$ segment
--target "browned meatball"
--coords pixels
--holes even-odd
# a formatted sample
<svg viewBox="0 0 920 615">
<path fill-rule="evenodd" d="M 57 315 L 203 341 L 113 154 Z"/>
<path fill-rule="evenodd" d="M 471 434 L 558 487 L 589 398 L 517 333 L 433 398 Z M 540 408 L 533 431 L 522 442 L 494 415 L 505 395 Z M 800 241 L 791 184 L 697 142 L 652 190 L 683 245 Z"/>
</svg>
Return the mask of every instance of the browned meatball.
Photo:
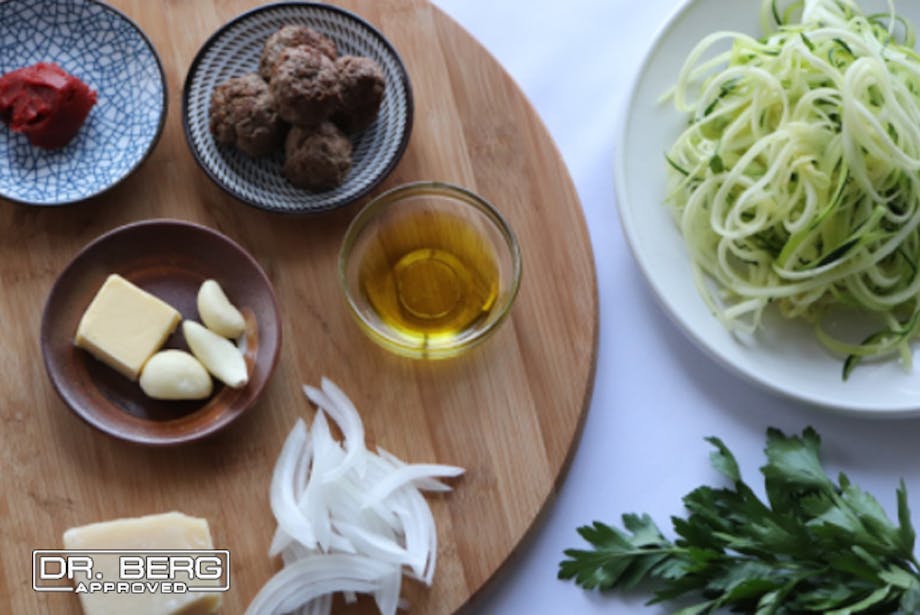
<svg viewBox="0 0 920 615">
<path fill-rule="evenodd" d="M 376 61 L 368 57 L 344 56 L 335 61 L 338 69 L 342 104 L 332 119 L 346 132 L 352 133 L 365 129 L 376 119 L 384 94 L 386 82 L 382 69 Z"/>
<path fill-rule="evenodd" d="M 338 76 L 335 63 L 325 55 L 310 47 L 296 47 L 283 50 L 274 66 L 270 89 L 280 116 L 289 123 L 302 126 L 315 126 L 328 119 L 331 114 L 336 111 L 340 103 L 340 92 Z"/>
<path fill-rule="evenodd" d="M 285 127 L 275 108 L 268 86 L 258 74 L 253 73 L 238 77 L 232 78 L 216 87 L 212 95 L 210 107 L 210 130 L 219 144 L 234 146 L 249 156 L 256 157 L 267 155 L 279 147 L 283 139 Z"/>
<path fill-rule="evenodd" d="M 321 34 L 309 27 L 301 25 L 286 25 L 270 36 L 266 41 L 260 59 L 259 73 L 267 81 L 271 81 L 273 65 L 277 60 L 282 50 L 293 47 L 306 46 L 316 49 L 334 61 L 337 56 L 337 50 L 335 42 L 327 36 Z"/>
<path fill-rule="evenodd" d="M 292 127 L 287 137 L 285 145 L 285 161 L 283 169 L 284 176 L 295 186 L 313 191 L 329 190 L 342 184 L 351 166 L 352 145 L 348 138 L 331 122 L 326 122 L 314 129 L 306 129 L 296 126 Z"/>
</svg>

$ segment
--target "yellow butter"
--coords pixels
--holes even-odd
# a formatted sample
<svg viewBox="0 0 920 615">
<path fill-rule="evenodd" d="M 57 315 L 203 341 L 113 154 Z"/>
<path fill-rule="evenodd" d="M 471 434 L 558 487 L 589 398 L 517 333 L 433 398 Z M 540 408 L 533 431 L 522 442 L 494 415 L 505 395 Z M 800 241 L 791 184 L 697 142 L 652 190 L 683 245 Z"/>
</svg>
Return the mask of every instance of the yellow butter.
<svg viewBox="0 0 920 615">
<path fill-rule="evenodd" d="M 180 313 L 162 300 L 132 284 L 117 274 L 108 277 L 85 312 L 79 324 L 75 339 L 76 345 L 87 350 L 100 360 L 131 379 L 136 380 L 145 362 L 159 349 L 181 320 Z"/>
<path fill-rule="evenodd" d="M 73 550 L 97 550 L 101 549 L 122 550 L 182 549 L 201 550 L 213 549 L 213 544 L 208 523 L 205 519 L 193 517 L 177 512 L 96 523 L 67 530 L 63 536 L 64 549 Z M 115 593 L 87 592 L 78 594 L 85 615 L 211 615 L 221 606 L 221 592 L 177 593 Z M 102 555 L 93 555 L 93 572 L 102 574 L 103 579 L 117 581 L 119 577 L 118 554 Z M 74 579 L 75 584 L 90 582 L 79 572 Z M 219 581 L 203 582 L 195 581 L 197 585 L 219 586 Z M 179 573 L 175 580 L 191 582 Z"/>
</svg>

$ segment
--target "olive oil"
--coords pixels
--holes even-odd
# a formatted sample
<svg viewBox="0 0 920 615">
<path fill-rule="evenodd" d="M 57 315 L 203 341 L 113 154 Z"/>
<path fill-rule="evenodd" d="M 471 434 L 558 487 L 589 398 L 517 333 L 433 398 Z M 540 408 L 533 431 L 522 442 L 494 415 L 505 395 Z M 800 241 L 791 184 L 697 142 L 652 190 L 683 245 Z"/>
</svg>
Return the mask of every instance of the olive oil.
<svg viewBox="0 0 920 615">
<path fill-rule="evenodd" d="M 478 326 L 485 322 L 497 302 L 499 283 L 499 267 L 494 250 L 471 221 L 445 213 L 424 210 L 391 217 L 381 226 L 373 244 L 363 255 L 358 272 L 360 288 L 382 325 L 409 345 L 421 349 L 450 346 L 477 330 Z"/>
</svg>

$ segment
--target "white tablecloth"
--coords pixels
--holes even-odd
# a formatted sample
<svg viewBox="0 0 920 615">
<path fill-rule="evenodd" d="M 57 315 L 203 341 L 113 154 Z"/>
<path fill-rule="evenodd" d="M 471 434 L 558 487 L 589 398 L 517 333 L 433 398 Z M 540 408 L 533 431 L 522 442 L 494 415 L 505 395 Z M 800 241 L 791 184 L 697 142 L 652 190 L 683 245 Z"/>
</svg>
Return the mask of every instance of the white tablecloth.
<svg viewBox="0 0 920 615">
<path fill-rule="evenodd" d="M 592 238 L 600 293 L 600 342 L 595 389 L 581 442 L 557 500 L 515 561 L 498 577 L 472 611 L 505 615 L 642 613 L 653 615 L 673 612 L 668 607 L 643 607 L 647 596 L 636 594 L 625 596 L 588 593 L 555 577 L 563 549 L 583 545 L 574 528 L 594 520 L 617 522 L 622 512 L 649 512 L 668 536 L 673 536 L 669 516 L 683 514 L 680 498 L 699 484 L 719 484 L 719 476 L 709 467 L 706 435 L 719 435 L 737 455 L 744 477 L 762 493 L 760 473 L 765 430 L 772 425 L 790 433 L 812 424 L 823 437 L 823 457 L 829 472 L 843 471 L 876 496 L 894 519 L 897 480 L 905 478 L 914 511 L 914 524 L 920 527 L 920 421 L 862 420 L 807 407 L 769 393 L 722 368 L 697 349 L 663 312 L 634 262 L 620 230 L 612 176 L 616 134 L 630 84 L 656 34 L 681 0 L 495 0 L 435 0 L 497 58 L 530 98 L 559 147 L 579 192 Z"/>
</svg>

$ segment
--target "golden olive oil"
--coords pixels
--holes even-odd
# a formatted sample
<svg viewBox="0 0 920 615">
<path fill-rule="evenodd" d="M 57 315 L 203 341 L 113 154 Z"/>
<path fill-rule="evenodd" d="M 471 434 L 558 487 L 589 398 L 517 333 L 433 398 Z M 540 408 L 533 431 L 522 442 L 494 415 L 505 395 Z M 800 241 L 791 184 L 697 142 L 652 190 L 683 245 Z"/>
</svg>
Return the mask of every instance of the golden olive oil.
<svg viewBox="0 0 920 615">
<path fill-rule="evenodd" d="M 359 285 L 383 326 L 411 346 L 422 348 L 449 346 L 460 340 L 486 321 L 496 302 L 499 285 L 499 270 L 494 250 L 471 221 L 447 213 L 421 210 L 390 216 L 380 227 L 373 243 L 363 255 L 358 272 Z"/>
</svg>

